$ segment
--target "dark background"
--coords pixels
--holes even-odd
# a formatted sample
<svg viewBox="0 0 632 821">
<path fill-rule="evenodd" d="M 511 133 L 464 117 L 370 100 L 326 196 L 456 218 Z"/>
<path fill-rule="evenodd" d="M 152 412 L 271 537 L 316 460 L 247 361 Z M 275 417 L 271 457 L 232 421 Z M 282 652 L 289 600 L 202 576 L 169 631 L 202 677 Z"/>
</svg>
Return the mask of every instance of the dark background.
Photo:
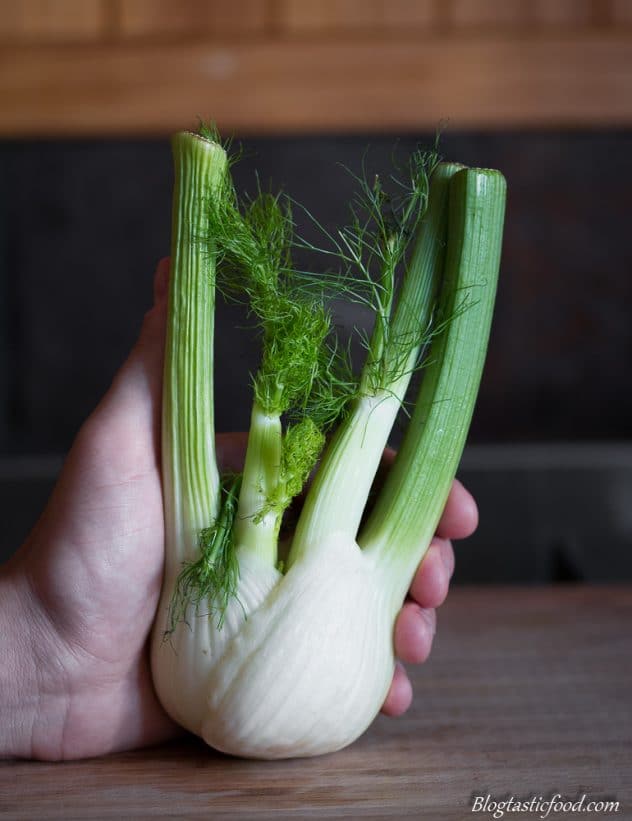
<svg viewBox="0 0 632 821">
<path fill-rule="evenodd" d="M 628 549 L 632 544 L 632 456 L 626 443 L 632 439 L 632 276 L 631 227 L 632 133 L 557 133 L 444 134 L 442 155 L 467 164 L 500 168 L 508 178 L 509 196 L 500 287 L 487 367 L 461 475 L 478 497 L 482 515 L 481 529 L 458 563 L 461 581 L 615 579 L 632 575 Z M 172 172 L 168 140 L 7 141 L 0 145 L 0 304 L 2 313 L 0 349 L 0 475 L 5 521 L 2 550 L 11 552 L 30 525 L 81 422 L 98 401 L 133 342 L 150 299 L 155 262 L 169 251 Z M 310 209 L 329 228 L 344 224 L 354 183 L 340 165 L 357 170 L 367 144 L 372 169 L 388 172 L 394 143 L 391 138 L 358 136 L 245 139 L 243 159 L 233 170 L 239 190 L 253 190 L 255 166 L 264 184 L 283 189 Z M 247 428 L 250 402 L 248 372 L 256 366 L 256 344 L 235 307 L 220 307 L 217 328 L 217 430 Z M 432 145 L 433 134 L 418 134 L 398 141 L 402 154 L 420 143 Z M 339 320 L 350 326 L 362 319 L 350 312 Z M 304 217 L 296 210 L 299 231 L 311 231 Z"/>
</svg>

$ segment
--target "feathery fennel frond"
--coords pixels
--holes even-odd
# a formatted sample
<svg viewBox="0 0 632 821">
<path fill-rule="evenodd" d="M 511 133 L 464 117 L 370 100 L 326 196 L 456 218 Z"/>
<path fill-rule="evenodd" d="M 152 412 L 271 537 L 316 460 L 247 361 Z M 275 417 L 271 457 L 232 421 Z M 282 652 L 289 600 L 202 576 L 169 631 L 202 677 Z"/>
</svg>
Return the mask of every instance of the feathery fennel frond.
<svg viewBox="0 0 632 821">
<path fill-rule="evenodd" d="M 419 230 L 428 202 L 430 179 L 439 161 L 436 148 L 429 151 L 415 150 L 405 163 L 383 181 L 380 176 L 369 172 L 365 153 L 359 175 L 346 168 L 356 183 L 357 191 L 350 207 L 350 223 L 334 233 L 326 229 L 306 208 L 302 210 L 323 236 L 327 244 L 324 248 L 302 238 L 295 241 L 298 248 L 320 254 L 339 263 L 339 268 L 318 275 L 323 291 L 367 307 L 375 317 L 371 335 L 360 329 L 357 333 L 358 339 L 367 352 L 360 392 L 371 394 L 385 390 L 407 371 L 412 350 L 425 349 L 432 336 L 431 326 L 418 326 L 411 330 L 410 323 L 393 323 L 400 279 L 406 274 L 411 242 Z M 305 275 L 306 288 L 309 288 L 309 277 Z"/>
<path fill-rule="evenodd" d="M 187 615 L 192 605 L 195 615 L 199 615 L 200 606 L 204 603 L 204 615 L 217 615 L 217 629 L 221 629 L 228 604 L 236 596 L 239 577 L 239 568 L 235 550 L 233 528 L 237 507 L 237 500 L 242 476 L 223 477 L 221 506 L 217 519 L 199 533 L 199 559 L 185 563 L 177 578 L 173 595 L 170 603 L 168 620 L 169 628 L 165 635 L 166 640 L 180 621 L 187 621 Z"/>
<path fill-rule="evenodd" d="M 262 350 L 259 368 L 254 379 L 255 398 L 266 412 L 304 416 L 307 408 L 321 427 L 331 426 L 335 421 L 333 409 L 344 406 L 346 399 L 334 399 L 337 390 L 347 386 L 333 376 L 342 370 L 333 364 L 338 349 L 332 341 L 332 320 L 322 294 L 327 286 L 317 274 L 311 276 L 299 275 L 292 267 L 291 252 L 294 242 L 294 226 L 290 199 L 286 196 L 262 191 L 259 183 L 255 197 L 240 202 L 229 175 L 225 175 L 221 196 L 209 204 L 208 229 L 217 253 L 217 287 L 227 298 L 244 303 L 261 334 Z"/>
</svg>

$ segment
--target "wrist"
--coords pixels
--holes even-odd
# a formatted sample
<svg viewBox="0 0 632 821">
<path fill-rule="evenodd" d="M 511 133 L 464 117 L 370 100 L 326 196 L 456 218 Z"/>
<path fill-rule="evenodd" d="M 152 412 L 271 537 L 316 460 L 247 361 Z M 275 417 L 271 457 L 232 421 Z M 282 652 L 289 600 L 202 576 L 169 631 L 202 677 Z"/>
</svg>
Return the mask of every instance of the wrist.
<svg viewBox="0 0 632 821">
<path fill-rule="evenodd" d="M 0 668 L 0 758 L 31 757 L 31 740 L 37 700 L 37 691 L 31 644 L 31 634 L 28 615 L 28 594 L 25 583 L 7 567 L 0 570 L 0 657 L 1 661 Z"/>
</svg>

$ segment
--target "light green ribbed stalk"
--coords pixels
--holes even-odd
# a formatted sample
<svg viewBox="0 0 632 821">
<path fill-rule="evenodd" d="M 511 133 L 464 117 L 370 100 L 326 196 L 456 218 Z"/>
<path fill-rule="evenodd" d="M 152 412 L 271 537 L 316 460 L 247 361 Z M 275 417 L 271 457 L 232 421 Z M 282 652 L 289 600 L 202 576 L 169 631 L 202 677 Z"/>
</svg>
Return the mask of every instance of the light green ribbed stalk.
<svg viewBox="0 0 632 821">
<path fill-rule="evenodd" d="M 240 551 L 245 550 L 258 556 L 268 563 L 276 564 L 277 558 L 278 537 L 280 525 L 280 514 L 272 510 L 261 515 L 279 482 L 282 451 L 282 431 L 281 420 L 279 414 L 266 414 L 256 400 L 253 405 L 243 477 L 234 531 L 235 543 Z"/>
<path fill-rule="evenodd" d="M 436 338 L 429 355 L 431 363 L 425 373 L 413 415 L 400 450 L 370 518 L 360 535 L 359 544 L 383 566 L 385 579 L 389 580 L 395 602 L 401 602 L 414 573 L 434 534 L 462 454 L 479 387 L 490 331 L 501 251 L 506 185 L 503 175 L 496 171 L 468 169 L 458 172 L 451 181 L 447 253 L 440 305 L 442 316 L 447 322 L 445 330 Z"/>
<path fill-rule="evenodd" d="M 390 332 L 391 343 L 386 353 L 390 368 L 410 375 L 419 355 L 419 344 L 412 344 L 425 333 L 433 317 L 444 267 L 447 232 L 449 186 L 454 175 L 465 167 L 456 163 L 440 163 L 432 174 L 428 210 L 424 216 L 408 275 L 404 279 L 398 298 Z"/>
<path fill-rule="evenodd" d="M 358 399 L 351 413 L 334 434 L 310 489 L 299 522 L 288 561 L 291 566 L 311 545 L 320 543 L 337 531 L 355 540 L 368 495 L 394 422 L 403 400 L 416 362 L 419 356 L 422 339 L 430 324 L 444 262 L 448 203 L 448 191 L 451 177 L 462 167 L 454 164 L 439 164 L 432 177 L 427 207 L 392 320 L 388 320 L 388 337 L 379 325 L 371 340 L 368 362 L 362 377 L 362 385 L 366 387 L 375 382 L 368 369 L 384 349 L 387 377 L 384 384 Z"/>
<path fill-rule="evenodd" d="M 217 515 L 219 504 L 219 477 L 215 459 L 213 398 L 213 343 L 215 292 L 215 262 L 205 220 L 205 201 L 216 195 L 227 168 L 227 157 L 220 145 L 191 132 L 180 132 L 172 138 L 175 179 L 173 202 L 171 266 L 163 393 L 162 440 L 163 484 L 165 511 L 167 573 L 177 572 L 184 561 L 192 561 L 198 558 L 198 541 L 200 530 L 210 526 Z"/>
</svg>

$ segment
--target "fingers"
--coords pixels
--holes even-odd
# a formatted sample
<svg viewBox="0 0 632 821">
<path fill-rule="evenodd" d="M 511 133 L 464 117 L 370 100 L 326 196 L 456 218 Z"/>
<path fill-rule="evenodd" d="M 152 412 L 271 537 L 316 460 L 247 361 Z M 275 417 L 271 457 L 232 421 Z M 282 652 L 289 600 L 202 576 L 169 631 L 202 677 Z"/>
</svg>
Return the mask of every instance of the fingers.
<svg viewBox="0 0 632 821">
<path fill-rule="evenodd" d="M 421 607 L 434 608 L 439 607 L 444 601 L 447 595 L 455 564 L 454 554 L 451 541 L 435 537 L 419 567 L 410 587 L 410 595 Z"/>
<path fill-rule="evenodd" d="M 421 607 L 415 602 L 409 601 L 404 604 L 396 622 L 394 639 L 396 655 L 403 661 L 417 664 L 426 661 L 431 652 L 433 639 L 436 629 L 436 614 L 434 609 Z M 412 685 L 401 662 L 397 661 L 395 668 L 393 680 L 381 711 L 384 715 L 395 717 L 404 714 L 410 707 L 413 697 Z"/>
<path fill-rule="evenodd" d="M 410 590 L 411 600 L 404 604 L 395 625 L 394 641 L 396 655 L 404 661 L 412 663 L 422 663 L 429 657 L 436 629 L 436 617 L 435 608 L 441 605 L 446 598 L 450 580 L 454 567 L 454 556 L 450 542 L 436 538 L 431 545 L 414 579 Z"/>
<path fill-rule="evenodd" d="M 410 591 L 411 600 L 407 601 L 402 608 L 396 622 L 394 634 L 395 654 L 404 662 L 417 664 L 425 662 L 430 654 L 436 630 L 436 615 L 435 608 L 441 605 L 447 596 L 450 580 L 454 570 L 455 560 L 451 542 L 447 539 L 435 537 L 415 576 Z M 412 701 L 412 687 L 402 665 L 397 663 L 393 682 L 381 711 L 388 716 L 397 716 L 403 714 L 409 707 Z"/>
<path fill-rule="evenodd" d="M 413 693 L 411 684 L 402 665 L 397 663 L 395 669 L 393 680 L 385 701 L 381 709 L 382 714 L 393 717 L 399 716 L 406 712 L 412 703 Z"/>
<path fill-rule="evenodd" d="M 421 607 L 417 602 L 410 601 L 405 603 L 400 612 L 396 622 L 394 640 L 397 657 L 405 662 L 419 664 L 425 662 L 430 654 L 436 629 L 436 613 L 434 609 Z"/>
<path fill-rule="evenodd" d="M 455 566 L 454 552 L 450 538 L 462 538 L 474 531 L 478 520 L 478 512 L 474 500 L 461 483 L 455 480 L 438 530 L 412 582 L 410 590 L 411 601 L 404 605 L 396 623 L 395 634 L 395 650 L 398 657 L 407 662 L 418 663 L 425 661 L 430 653 L 436 625 L 435 609 L 445 601 Z"/>
<path fill-rule="evenodd" d="M 466 538 L 474 532 L 478 525 L 478 509 L 474 499 L 459 480 L 455 479 L 446 503 L 441 519 L 437 528 L 437 535 L 445 539 L 459 539 Z"/>
<path fill-rule="evenodd" d="M 447 540 L 435 537 L 413 580 L 410 590 L 411 601 L 405 603 L 397 619 L 394 636 L 395 650 L 398 657 L 407 662 L 414 663 L 422 663 L 429 657 L 436 629 L 436 616 L 435 609 L 443 603 L 447 595 L 450 581 L 454 568 L 454 555 L 451 543 Z"/>
</svg>

